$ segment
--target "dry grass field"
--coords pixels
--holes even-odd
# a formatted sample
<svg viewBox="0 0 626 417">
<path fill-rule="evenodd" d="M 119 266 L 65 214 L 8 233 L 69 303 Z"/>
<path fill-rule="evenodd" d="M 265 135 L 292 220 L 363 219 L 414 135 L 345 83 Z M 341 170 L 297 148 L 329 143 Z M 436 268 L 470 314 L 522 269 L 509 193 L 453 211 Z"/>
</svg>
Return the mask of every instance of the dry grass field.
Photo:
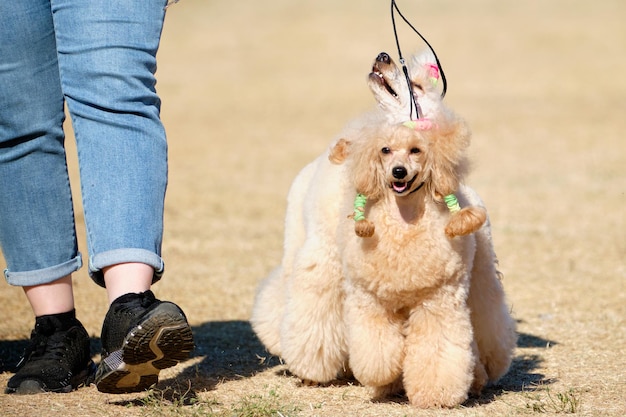
<svg viewBox="0 0 626 417">
<path fill-rule="evenodd" d="M 163 373 L 160 384 L 150 392 L 120 396 L 100 394 L 93 385 L 65 395 L 11 396 L 0 394 L 0 416 L 514 416 L 568 414 L 587 416 L 626 416 L 626 24 L 626 1 L 536 0 L 517 1 L 479 0 L 398 1 L 399 8 L 436 48 L 449 81 L 447 104 L 467 119 L 474 133 L 471 154 L 474 168 L 468 182 L 481 193 L 489 209 L 504 282 L 521 337 L 511 372 L 482 396 L 452 410 L 414 410 L 402 399 L 372 404 L 366 390 L 353 382 L 318 388 L 300 387 L 276 358 L 269 357 L 255 337 L 248 322 L 256 285 L 281 259 L 284 206 L 288 187 L 300 168 L 321 152 L 349 119 L 375 105 L 364 81 L 373 59 L 382 50 L 397 58 L 387 1 L 184 0 L 169 9 L 159 58 L 158 89 L 163 99 L 162 113 L 170 144 L 170 179 L 166 207 L 166 231 L 163 250 L 168 272 L 154 290 L 158 297 L 178 302 L 188 314 L 198 344 L 191 360 Z M 5 386 L 35 321 L 21 290 L 2 281 L 0 291 L 0 385 Z M 98 359 L 100 328 L 107 306 L 105 293 L 90 281 L 84 269 L 75 274 L 77 313 L 92 336 L 94 359 Z M 403 28 L 400 33 L 405 56 L 423 47 L 419 38 Z M 79 190 L 73 146 L 69 145 L 71 167 L 77 194 Z"/>
</svg>

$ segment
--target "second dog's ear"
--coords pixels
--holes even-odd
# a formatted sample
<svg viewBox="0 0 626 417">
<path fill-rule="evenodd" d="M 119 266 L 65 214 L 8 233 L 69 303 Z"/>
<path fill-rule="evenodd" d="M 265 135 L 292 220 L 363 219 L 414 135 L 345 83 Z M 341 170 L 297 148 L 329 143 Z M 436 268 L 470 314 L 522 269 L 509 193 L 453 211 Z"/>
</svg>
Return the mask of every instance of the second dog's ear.
<svg viewBox="0 0 626 417">
<path fill-rule="evenodd" d="M 346 139 L 341 138 L 330 148 L 328 157 L 331 163 L 336 164 L 340 164 L 344 162 L 347 157 L 349 153 L 349 149 L 351 142 Z"/>
<path fill-rule="evenodd" d="M 430 148 L 429 162 L 429 166 L 431 174 L 431 183 L 429 186 L 436 200 L 440 200 L 446 195 L 456 192 L 462 179 L 466 174 L 468 170 L 468 162 L 466 154 L 466 150 L 469 145 L 471 134 L 467 125 L 462 119 L 457 119 L 446 123 L 439 123 L 439 128 L 433 131 L 429 131 L 432 136 L 430 140 L 431 144 Z"/>
</svg>

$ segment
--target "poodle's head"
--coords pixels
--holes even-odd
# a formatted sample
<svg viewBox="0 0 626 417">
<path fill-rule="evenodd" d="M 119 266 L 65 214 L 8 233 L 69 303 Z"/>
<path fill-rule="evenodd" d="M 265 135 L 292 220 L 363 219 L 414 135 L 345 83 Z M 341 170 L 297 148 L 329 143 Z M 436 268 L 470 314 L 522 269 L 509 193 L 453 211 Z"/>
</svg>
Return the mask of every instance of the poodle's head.
<svg viewBox="0 0 626 417">
<path fill-rule="evenodd" d="M 371 71 L 368 76 L 368 85 L 374 97 L 389 123 L 401 123 L 412 118 L 416 118 L 415 111 L 411 111 L 413 97 L 419 106 L 419 118 L 432 118 L 447 110 L 443 104 L 441 94 L 438 90 L 439 70 L 434 55 L 428 50 L 412 57 L 406 64 L 410 84 L 410 88 L 403 70 L 399 68 L 387 53 L 381 52 L 375 59 Z"/>
<path fill-rule="evenodd" d="M 365 126 L 358 134 L 358 139 L 341 139 L 331 148 L 330 159 L 335 163 L 345 162 L 348 166 L 356 192 L 364 195 L 370 200 L 382 198 L 385 192 L 397 197 L 406 197 L 411 195 L 421 187 L 429 191 L 432 198 L 439 201 L 445 196 L 456 191 L 467 169 L 467 163 L 465 152 L 469 144 L 470 134 L 467 125 L 458 118 L 440 118 L 435 120 L 431 129 L 419 130 L 400 124 L 382 124 Z"/>
<path fill-rule="evenodd" d="M 368 85 L 376 100 L 385 121 L 366 124 L 350 139 L 340 139 L 331 149 L 329 157 L 333 163 L 348 162 L 357 196 L 355 203 L 355 232 L 360 237 L 372 237 L 375 226 L 363 216 L 365 210 L 363 201 L 380 199 L 386 192 L 401 199 L 410 196 L 423 187 L 427 191 L 426 196 L 436 201 L 443 201 L 445 197 L 452 201 L 457 201 L 454 195 L 467 171 L 468 166 L 466 150 L 470 142 L 469 126 L 442 103 L 442 94 L 438 91 L 439 67 L 433 53 L 428 51 L 413 57 L 401 70 L 386 53 L 380 53 L 376 58 L 368 78 Z M 452 214 L 445 230 L 447 236 L 452 237 L 470 234 L 482 227 L 486 220 L 486 212 L 483 207 L 471 206 L 460 209 L 458 204 L 450 206 L 446 200 Z"/>
</svg>

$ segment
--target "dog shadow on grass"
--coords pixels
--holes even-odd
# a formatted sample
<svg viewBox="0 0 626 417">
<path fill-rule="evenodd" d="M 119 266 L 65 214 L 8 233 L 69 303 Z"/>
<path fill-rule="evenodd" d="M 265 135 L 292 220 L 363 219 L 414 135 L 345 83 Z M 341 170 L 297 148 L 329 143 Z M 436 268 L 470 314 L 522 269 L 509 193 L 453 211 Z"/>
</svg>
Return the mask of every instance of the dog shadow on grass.
<svg viewBox="0 0 626 417">
<path fill-rule="evenodd" d="M 251 377 L 261 372 L 281 365 L 280 359 L 269 354 L 254 333 L 249 322 L 242 320 L 232 321 L 212 321 L 193 327 L 196 348 L 192 353 L 190 361 L 183 363 L 181 372 L 171 378 L 163 378 L 156 387 L 162 396 L 172 401 L 191 403 L 198 392 L 214 390 L 219 383 Z M 555 381 L 547 379 L 540 372 L 543 360 L 541 351 L 558 343 L 527 333 L 519 333 L 518 348 L 509 372 L 497 383 L 486 387 L 481 397 L 468 399 L 467 406 L 478 405 L 491 402 L 504 392 L 532 391 L 535 387 L 549 385 Z M 14 372 L 15 366 L 28 343 L 27 340 L 8 341 L 0 340 L 0 372 Z M 133 400 L 112 401 L 111 404 L 126 405 L 141 405 L 145 403 L 145 399 L 140 398 Z M 100 352 L 101 344 L 99 338 L 91 338 L 91 351 L 95 356 Z M 282 375 L 290 375 L 282 368 L 276 372 Z M 395 402 L 407 402 L 399 398 L 388 400 Z M 342 385 L 342 381 L 337 381 L 337 385 Z"/>
<path fill-rule="evenodd" d="M 192 354 L 192 358 L 202 357 L 202 360 L 183 370 L 175 379 L 179 381 L 191 381 L 193 388 L 199 391 L 214 389 L 218 384 L 231 380 L 237 380 L 251 376 L 280 364 L 280 359 L 268 353 L 252 329 L 250 322 L 242 320 L 218 321 L 209 322 L 193 327 L 194 338 L 196 347 Z"/>
<path fill-rule="evenodd" d="M 254 376 L 256 374 L 281 365 L 280 359 L 269 354 L 254 333 L 248 321 L 224 321 L 220 322 L 209 322 L 193 328 L 196 346 L 193 356 L 203 358 L 185 369 L 173 379 L 160 382 L 158 386 L 180 386 L 179 391 L 189 387 L 193 393 L 214 389 L 220 383 Z M 531 391 L 536 387 L 552 384 L 553 380 L 546 379 L 541 371 L 543 360 L 541 351 L 557 344 L 557 342 L 527 333 L 520 333 L 518 339 L 518 348 L 509 371 L 500 381 L 485 388 L 480 397 L 468 399 L 467 406 L 476 406 L 491 402 L 504 392 L 512 392 Z M 277 375 L 291 376 L 283 366 L 276 370 Z M 345 380 L 339 380 L 329 385 L 345 385 Z M 406 402 L 406 398 L 397 398 L 390 401 Z"/>
<path fill-rule="evenodd" d="M 249 377 L 282 364 L 280 359 L 269 354 L 254 333 L 248 321 L 224 321 L 222 322 L 209 322 L 194 328 L 196 344 L 195 357 L 203 357 L 201 361 L 185 369 L 172 380 L 161 381 L 164 385 L 176 383 L 180 386 L 190 386 L 195 393 L 213 389 L 220 383 Z M 500 381 L 485 388 L 480 397 L 470 398 L 466 404 L 468 406 L 477 406 L 491 402 L 504 392 L 514 392 L 531 391 L 536 387 L 552 384 L 554 381 L 545 378 L 541 371 L 543 360 L 541 351 L 557 344 L 557 342 L 527 333 L 520 333 L 518 339 L 518 348 L 509 371 Z M 280 375 L 291 375 L 281 366 L 276 372 Z M 345 380 L 339 380 L 330 385 L 345 385 Z M 407 402 L 403 399 L 391 399 L 391 401 Z"/>
<path fill-rule="evenodd" d="M 519 332 L 518 334 L 517 351 L 508 372 L 496 384 L 491 384 L 484 388 L 479 398 L 473 397 L 467 401 L 466 406 L 476 406 L 494 401 L 500 395 L 505 392 L 513 392 L 532 391 L 540 387 L 552 384 L 557 381 L 545 377 L 540 371 L 544 361 L 541 351 L 543 349 L 547 349 L 558 344 L 556 341 L 546 339 L 531 334 Z"/>
</svg>

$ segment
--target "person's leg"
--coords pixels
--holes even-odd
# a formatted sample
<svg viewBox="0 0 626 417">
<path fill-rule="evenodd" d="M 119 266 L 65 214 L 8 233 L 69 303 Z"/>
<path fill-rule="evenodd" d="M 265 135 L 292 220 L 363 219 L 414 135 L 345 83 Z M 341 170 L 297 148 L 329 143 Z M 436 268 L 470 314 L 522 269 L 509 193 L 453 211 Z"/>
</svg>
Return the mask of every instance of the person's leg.
<svg viewBox="0 0 626 417">
<path fill-rule="evenodd" d="M 52 0 L 62 89 L 67 101 L 77 143 L 84 213 L 87 229 L 90 275 L 99 284 L 105 286 L 103 270 L 117 264 L 143 263 L 153 268 L 153 281 L 158 280 L 164 268 L 160 255 L 163 226 L 164 199 L 167 182 L 167 146 L 164 128 L 160 119 L 160 100 L 155 90 L 156 55 L 163 23 L 165 0 L 110 0 L 104 3 L 85 0 Z M 128 275 L 126 280 L 135 280 L 134 275 Z"/>
<path fill-rule="evenodd" d="M 167 147 L 164 128 L 160 120 L 160 101 L 155 90 L 156 56 L 163 24 L 165 0 L 111 0 L 104 2 L 85 0 L 52 0 L 62 87 L 67 100 L 77 142 L 84 210 L 90 256 L 89 267 L 92 278 L 99 284 L 106 287 L 111 305 L 103 323 L 101 337 L 103 349 L 101 362 L 96 375 L 96 385 L 100 391 L 114 393 L 132 392 L 146 389 L 156 382 L 161 370 L 187 358 L 194 345 L 191 329 L 182 310 L 174 304 L 157 300 L 149 289 L 151 284 L 160 278 L 164 264 L 160 256 L 163 227 L 164 198 L 167 181 Z"/>
<path fill-rule="evenodd" d="M 48 315 L 68 312 L 74 309 L 74 302 L 72 282 L 72 276 L 68 275 L 50 283 L 23 287 L 25 293 L 36 316 Z"/>
<path fill-rule="evenodd" d="M 104 279 L 108 297 L 110 304 L 123 295 L 130 293 L 142 293 L 150 289 L 154 274 L 154 268 L 149 265 L 141 263 L 124 263 L 110 266 L 103 268 Z"/>
<path fill-rule="evenodd" d="M 5 275 L 10 285 L 22 286 L 36 316 L 30 343 L 25 352 L 16 372 L 7 383 L 6 393 L 32 393 L 44 391 L 66 392 L 84 383 L 91 369 L 89 342 L 88 334 L 75 316 L 71 279 L 71 273 L 81 267 L 81 259 L 77 248 L 71 195 L 63 145 L 64 137 L 62 127 L 64 116 L 50 6 L 47 0 L 36 1 L 0 2 L 0 146 L 0 245 L 7 264 Z"/>
<path fill-rule="evenodd" d="M 0 245 L 7 264 L 5 275 L 10 285 L 31 286 L 48 283 L 71 274 L 82 265 L 76 241 L 73 207 L 65 156 L 63 125 L 64 117 L 63 102 L 57 65 L 55 42 L 49 5 L 46 0 L 33 2 L 0 2 L 0 106 Z"/>
</svg>

